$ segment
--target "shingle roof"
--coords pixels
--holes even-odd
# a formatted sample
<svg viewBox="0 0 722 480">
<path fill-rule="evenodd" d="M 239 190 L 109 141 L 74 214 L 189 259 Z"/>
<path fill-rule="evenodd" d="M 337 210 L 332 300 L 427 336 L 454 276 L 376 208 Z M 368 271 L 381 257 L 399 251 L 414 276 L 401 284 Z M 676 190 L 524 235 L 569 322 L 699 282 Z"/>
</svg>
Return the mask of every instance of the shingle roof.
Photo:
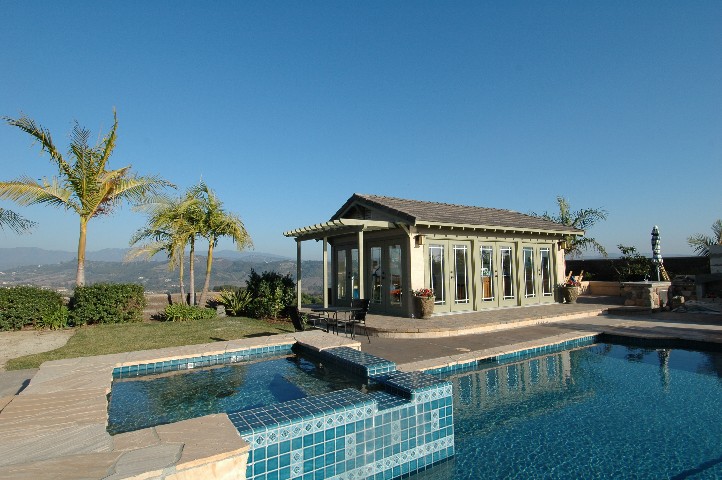
<svg viewBox="0 0 722 480">
<path fill-rule="evenodd" d="M 497 228 L 506 228 L 518 230 L 535 230 L 583 234 L 584 231 L 540 218 L 510 210 L 498 209 L 413 200 L 382 196 L 362 194 L 354 194 L 332 218 L 332 220 L 340 218 L 352 205 L 356 204 L 377 209 L 412 225 L 428 223 L 435 224 L 450 224 Z"/>
</svg>

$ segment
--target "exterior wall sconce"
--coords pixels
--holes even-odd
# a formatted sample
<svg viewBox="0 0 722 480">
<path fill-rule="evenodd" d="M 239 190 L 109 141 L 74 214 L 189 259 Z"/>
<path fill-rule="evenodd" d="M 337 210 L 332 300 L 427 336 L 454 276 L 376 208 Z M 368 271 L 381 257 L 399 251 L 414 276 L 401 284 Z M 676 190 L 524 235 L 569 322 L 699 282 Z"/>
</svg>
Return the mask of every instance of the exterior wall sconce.
<svg viewBox="0 0 722 480">
<path fill-rule="evenodd" d="M 564 250 L 568 249 L 569 246 L 567 240 L 565 239 L 558 242 L 558 249 L 560 250 Z"/>
<path fill-rule="evenodd" d="M 416 246 L 422 246 L 424 245 L 425 237 L 424 235 L 416 235 L 415 240 Z"/>
</svg>

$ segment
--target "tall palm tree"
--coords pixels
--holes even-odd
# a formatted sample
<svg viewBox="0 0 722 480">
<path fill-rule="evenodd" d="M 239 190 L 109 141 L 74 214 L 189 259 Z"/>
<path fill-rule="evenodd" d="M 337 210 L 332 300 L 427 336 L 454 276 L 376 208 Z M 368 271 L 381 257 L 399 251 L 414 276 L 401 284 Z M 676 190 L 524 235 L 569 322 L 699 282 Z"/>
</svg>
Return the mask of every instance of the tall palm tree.
<svg viewBox="0 0 722 480">
<path fill-rule="evenodd" d="M 184 246 L 180 246 L 175 243 L 176 240 L 171 232 L 164 230 L 155 230 L 147 227 L 138 230 L 131 238 L 130 243 L 131 246 L 143 241 L 147 242 L 129 251 L 126 257 L 126 261 L 141 256 L 145 256 L 149 259 L 161 252 L 166 252 L 169 260 L 168 266 L 169 270 L 174 270 L 177 265 L 179 269 L 179 283 L 181 299 L 185 299 L 184 272 Z"/>
<path fill-rule="evenodd" d="M 713 233 L 713 237 L 702 234 L 698 234 L 688 237 L 687 241 L 689 246 L 691 246 L 698 255 L 703 256 L 709 256 L 709 247 L 713 245 L 722 245 L 722 219 L 718 219 L 713 224 L 711 228 Z"/>
<path fill-rule="evenodd" d="M 240 217 L 223 209 L 223 203 L 217 196 L 205 183 L 201 182 L 198 186 L 194 188 L 192 194 L 201 201 L 203 217 L 199 234 L 208 240 L 208 249 L 206 261 L 206 271 L 204 285 L 199 302 L 200 306 L 204 304 L 210 285 L 214 249 L 217 245 L 220 237 L 229 237 L 235 244 L 239 251 L 252 245 L 252 241 Z"/>
<path fill-rule="evenodd" d="M 191 304 L 194 304 L 195 294 L 194 261 L 195 253 L 195 239 L 199 234 L 202 220 L 200 200 L 193 195 L 190 188 L 184 196 L 173 198 L 161 195 L 148 197 L 146 201 L 138 205 L 137 209 L 147 211 L 149 215 L 146 227 L 138 230 L 131 239 L 131 246 L 144 240 L 148 242 L 131 252 L 131 256 L 145 254 L 150 257 L 164 250 L 168 255 L 171 269 L 178 265 L 180 278 L 181 296 L 185 299 L 184 282 L 184 255 L 186 247 L 190 245 L 190 254 L 189 267 Z"/>
<path fill-rule="evenodd" d="M 572 212 L 568 201 L 562 196 L 557 196 L 557 202 L 559 210 L 559 214 L 550 214 L 546 212 L 541 214 L 529 213 L 531 215 L 585 231 L 601 220 L 606 220 L 607 214 L 606 210 L 593 208 L 583 209 Z M 575 257 L 580 255 L 582 250 L 591 249 L 595 250 L 605 257 L 607 256 L 606 249 L 592 237 L 583 236 L 567 235 L 564 240 L 566 245 L 565 254 L 571 257 Z"/>
<path fill-rule="evenodd" d="M 25 232 L 29 230 L 36 225 L 36 223 L 21 216 L 10 210 L 0 208 L 0 229 L 4 229 L 6 227 L 18 234 Z"/>
<path fill-rule="evenodd" d="M 157 176 L 138 176 L 130 171 L 130 165 L 113 171 L 105 169 L 116 145 L 118 121 L 114 110 L 114 123 L 109 133 L 94 146 L 89 145 L 90 131 L 82 127 L 76 122 L 71 135 L 71 140 L 68 154 L 64 157 L 55 146 L 48 131 L 26 116 L 16 119 L 4 117 L 8 124 L 17 127 L 35 139 L 41 146 L 41 150 L 47 153 L 58 168 L 58 176 L 37 181 L 27 176 L 14 180 L 0 183 L 0 198 L 10 199 L 21 205 L 44 204 L 74 211 L 79 217 L 80 223 L 77 256 L 77 268 L 76 283 L 79 287 L 85 284 L 85 258 L 87 227 L 90 220 L 101 215 L 108 215 L 123 202 L 137 203 L 150 194 L 155 194 L 162 188 L 173 185 Z"/>
</svg>

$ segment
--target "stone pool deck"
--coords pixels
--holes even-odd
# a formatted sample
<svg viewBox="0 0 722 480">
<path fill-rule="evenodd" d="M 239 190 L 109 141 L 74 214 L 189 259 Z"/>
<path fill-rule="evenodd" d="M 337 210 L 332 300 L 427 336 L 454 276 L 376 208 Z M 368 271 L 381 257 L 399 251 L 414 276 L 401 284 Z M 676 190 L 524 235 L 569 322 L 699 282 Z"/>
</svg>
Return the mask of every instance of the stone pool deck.
<svg viewBox="0 0 722 480">
<path fill-rule="evenodd" d="M 27 387 L 15 395 L 27 380 L 21 372 L 0 373 L 0 479 L 188 479 L 195 478 L 244 479 L 248 446 L 224 413 L 112 436 L 106 433 L 108 395 L 114 367 L 284 344 L 298 341 L 318 350 L 342 346 L 349 346 L 396 362 L 401 370 L 431 369 L 563 342 L 601 333 L 659 339 L 681 339 L 722 344 L 722 315 L 660 313 L 632 316 L 598 315 L 615 302 L 591 298 L 577 305 L 552 305 L 436 317 L 432 320 L 408 319 L 409 325 L 385 318 L 386 327 L 369 318 L 369 328 L 377 328 L 377 336 L 355 338 L 314 331 L 147 351 L 46 362 L 32 377 Z M 463 322 L 440 331 L 438 326 L 455 320 Z"/>
</svg>

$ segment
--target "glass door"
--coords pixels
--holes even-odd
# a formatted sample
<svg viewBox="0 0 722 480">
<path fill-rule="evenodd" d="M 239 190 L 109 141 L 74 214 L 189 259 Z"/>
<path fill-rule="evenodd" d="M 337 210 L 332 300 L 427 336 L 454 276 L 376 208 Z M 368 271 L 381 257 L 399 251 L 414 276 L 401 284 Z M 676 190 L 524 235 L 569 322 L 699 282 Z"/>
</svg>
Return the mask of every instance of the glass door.
<svg viewBox="0 0 722 480">
<path fill-rule="evenodd" d="M 553 275 L 552 254 L 551 245 L 523 245 L 523 297 L 523 303 L 528 304 L 535 304 L 554 301 Z"/>
<path fill-rule="evenodd" d="M 472 308 L 471 255 L 470 242 L 442 240 L 430 242 L 427 251 L 427 263 L 426 270 L 429 288 L 433 289 L 435 296 L 435 312 L 449 312 L 469 310 Z"/>
<path fill-rule="evenodd" d="M 502 306 L 512 306 L 517 304 L 516 282 L 515 249 L 512 245 L 506 244 L 495 243 L 481 244 L 480 249 L 480 308 L 492 308 Z"/>
<path fill-rule="evenodd" d="M 375 305 L 374 310 L 386 313 L 401 315 L 405 295 L 405 291 L 408 287 L 405 282 L 404 275 L 403 249 L 400 243 L 387 242 L 382 245 L 373 245 L 369 249 L 368 275 L 370 292 L 369 297 L 371 305 Z"/>
<path fill-rule="evenodd" d="M 335 267 L 335 305 L 340 306 L 345 306 L 350 305 L 352 298 L 359 298 L 359 262 L 358 249 L 349 247 L 341 247 L 336 250 Z"/>
</svg>

